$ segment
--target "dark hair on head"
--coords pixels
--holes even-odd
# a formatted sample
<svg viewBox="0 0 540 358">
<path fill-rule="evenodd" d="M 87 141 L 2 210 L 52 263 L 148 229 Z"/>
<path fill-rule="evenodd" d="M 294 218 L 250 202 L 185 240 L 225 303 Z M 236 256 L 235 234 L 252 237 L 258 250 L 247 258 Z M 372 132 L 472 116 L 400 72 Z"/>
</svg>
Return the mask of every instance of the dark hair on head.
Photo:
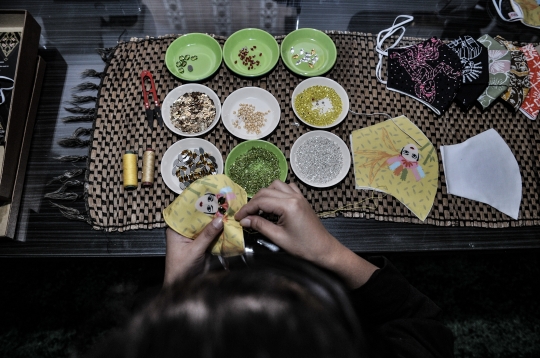
<svg viewBox="0 0 540 358">
<path fill-rule="evenodd" d="M 229 357 L 241 358 L 334 357 L 346 358 L 359 356 L 357 337 L 361 333 L 349 324 L 345 323 L 330 302 L 332 296 L 319 287 L 312 287 L 292 276 L 278 267 L 257 267 L 236 271 L 212 272 L 194 279 L 178 282 L 166 289 L 145 309 L 132 320 L 127 329 L 112 336 L 94 352 L 91 357 L 123 357 L 127 358 L 166 357 L 222 358 Z"/>
</svg>

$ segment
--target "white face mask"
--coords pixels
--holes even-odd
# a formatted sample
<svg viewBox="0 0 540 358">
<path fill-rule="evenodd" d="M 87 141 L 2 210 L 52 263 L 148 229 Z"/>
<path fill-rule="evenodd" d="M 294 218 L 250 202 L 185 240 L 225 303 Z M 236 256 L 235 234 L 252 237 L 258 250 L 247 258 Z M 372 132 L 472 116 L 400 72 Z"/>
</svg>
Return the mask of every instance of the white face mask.
<svg viewBox="0 0 540 358">
<path fill-rule="evenodd" d="M 488 204 L 514 219 L 518 218 L 522 194 L 522 182 L 518 164 L 510 149 L 502 137 L 492 128 L 459 144 L 440 146 L 448 193 Z"/>
<path fill-rule="evenodd" d="M 12 90 L 14 86 L 13 84 L 11 87 L 3 87 L 5 88 L 0 87 L 0 105 L 4 103 L 5 101 L 5 97 L 3 91 L 6 90 Z M 13 82 L 14 85 L 14 80 L 10 78 L 2 76 L 0 76 L 0 79 L 3 80 L 7 80 Z"/>
</svg>

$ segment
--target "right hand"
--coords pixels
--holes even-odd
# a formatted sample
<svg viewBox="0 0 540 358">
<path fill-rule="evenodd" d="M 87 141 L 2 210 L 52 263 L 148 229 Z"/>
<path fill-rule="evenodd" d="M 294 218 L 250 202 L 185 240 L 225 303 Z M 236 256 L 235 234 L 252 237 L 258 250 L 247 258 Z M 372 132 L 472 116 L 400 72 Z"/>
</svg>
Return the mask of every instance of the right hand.
<svg viewBox="0 0 540 358">
<path fill-rule="evenodd" d="M 276 179 L 268 188 L 262 189 L 245 205 L 236 213 L 235 218 L 243 227 L 250 228 L 259 232 L 289 253 L 307 260 L 317 265 L 330 270 L 339 275 L 350 288 L 362 286 L 377 268 L 361 258 L 344 246 L 328 232 L 298 188 L 294 183 L 286 184 Z M 257 215 L 261 211 L 279 216 L 277 223 L 273 223 Z"/>
<path fill-rule="evenodd" d="M 289 253 L 320 265 L 326 260 L 326 256 L 336 250 L 341 244 L 325 229 L 320 220 L 295 184 L 286 184 L 276 179 L 268 188 L 262 189 L 245 205 L 236 213 L 235 218 L 242 226 L 256 230 Z M 258 215 L 259 211 L 279 216 L 277 223 L 271 222 Z"/>
</svg>

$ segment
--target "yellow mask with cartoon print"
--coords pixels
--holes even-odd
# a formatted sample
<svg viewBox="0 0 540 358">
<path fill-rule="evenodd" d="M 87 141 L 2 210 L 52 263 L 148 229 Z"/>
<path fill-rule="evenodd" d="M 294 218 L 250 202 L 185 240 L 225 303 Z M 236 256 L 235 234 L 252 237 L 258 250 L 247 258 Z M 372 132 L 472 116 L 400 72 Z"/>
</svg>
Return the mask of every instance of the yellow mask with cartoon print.
<svg viewBox="0 0 540 358">
<path fill-rule="evenodd" d="M 245 249 L 244 243 L 243 230 L 239 222 L 234 219 L 234 215 L 241 207 L 247 203 L 247 195 L 244 189 L 235 183 L 225 175 L 210 175 L 193 182 L 163 211 L 165 221 L 169 227 L 185 237 L 193 239 L 216 217 L 222 216 L 224 227 L 223 232 L 210 249 L 212 254 L 226 257 L 242 255 Z"/>
<path fill-rule="evenodd" d="M 436 149 L 426 136 L 405 116 L 400 116 L 365 128 L 353 131 L 351 135 L 351 144 L 353 155 L 356 189 L 371 189 L 384 192 L 393 196 L 405 205 L 423 222 L 432 208 L 438 185 L 439 164 Z"/>
</svg>

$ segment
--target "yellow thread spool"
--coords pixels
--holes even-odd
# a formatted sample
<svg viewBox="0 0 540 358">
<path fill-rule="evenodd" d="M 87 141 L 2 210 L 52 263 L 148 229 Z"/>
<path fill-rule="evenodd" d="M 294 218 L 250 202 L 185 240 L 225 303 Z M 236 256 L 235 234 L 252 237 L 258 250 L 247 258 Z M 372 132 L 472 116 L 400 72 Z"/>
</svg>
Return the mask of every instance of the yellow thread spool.
<svg viewBox="0 0 540 358">
<path fill-rule="evenodd" d="M 142 181 L 142 187 L 149 187 L 153 185 L 154 178 L 155 160 L 155 152 L 152 148 L 147 148 L 143 155 Z"/>
<path fill-rule="evenodd" d="M 138 180 L 137 175 L 138 175 L 137 160 L 137 156 L 133 151 L 127 150 L 123 157 L 123 177 L 124 189 L 128 190 L 132 190 L 137 188 L 138 184 Z"/>
</svg>

